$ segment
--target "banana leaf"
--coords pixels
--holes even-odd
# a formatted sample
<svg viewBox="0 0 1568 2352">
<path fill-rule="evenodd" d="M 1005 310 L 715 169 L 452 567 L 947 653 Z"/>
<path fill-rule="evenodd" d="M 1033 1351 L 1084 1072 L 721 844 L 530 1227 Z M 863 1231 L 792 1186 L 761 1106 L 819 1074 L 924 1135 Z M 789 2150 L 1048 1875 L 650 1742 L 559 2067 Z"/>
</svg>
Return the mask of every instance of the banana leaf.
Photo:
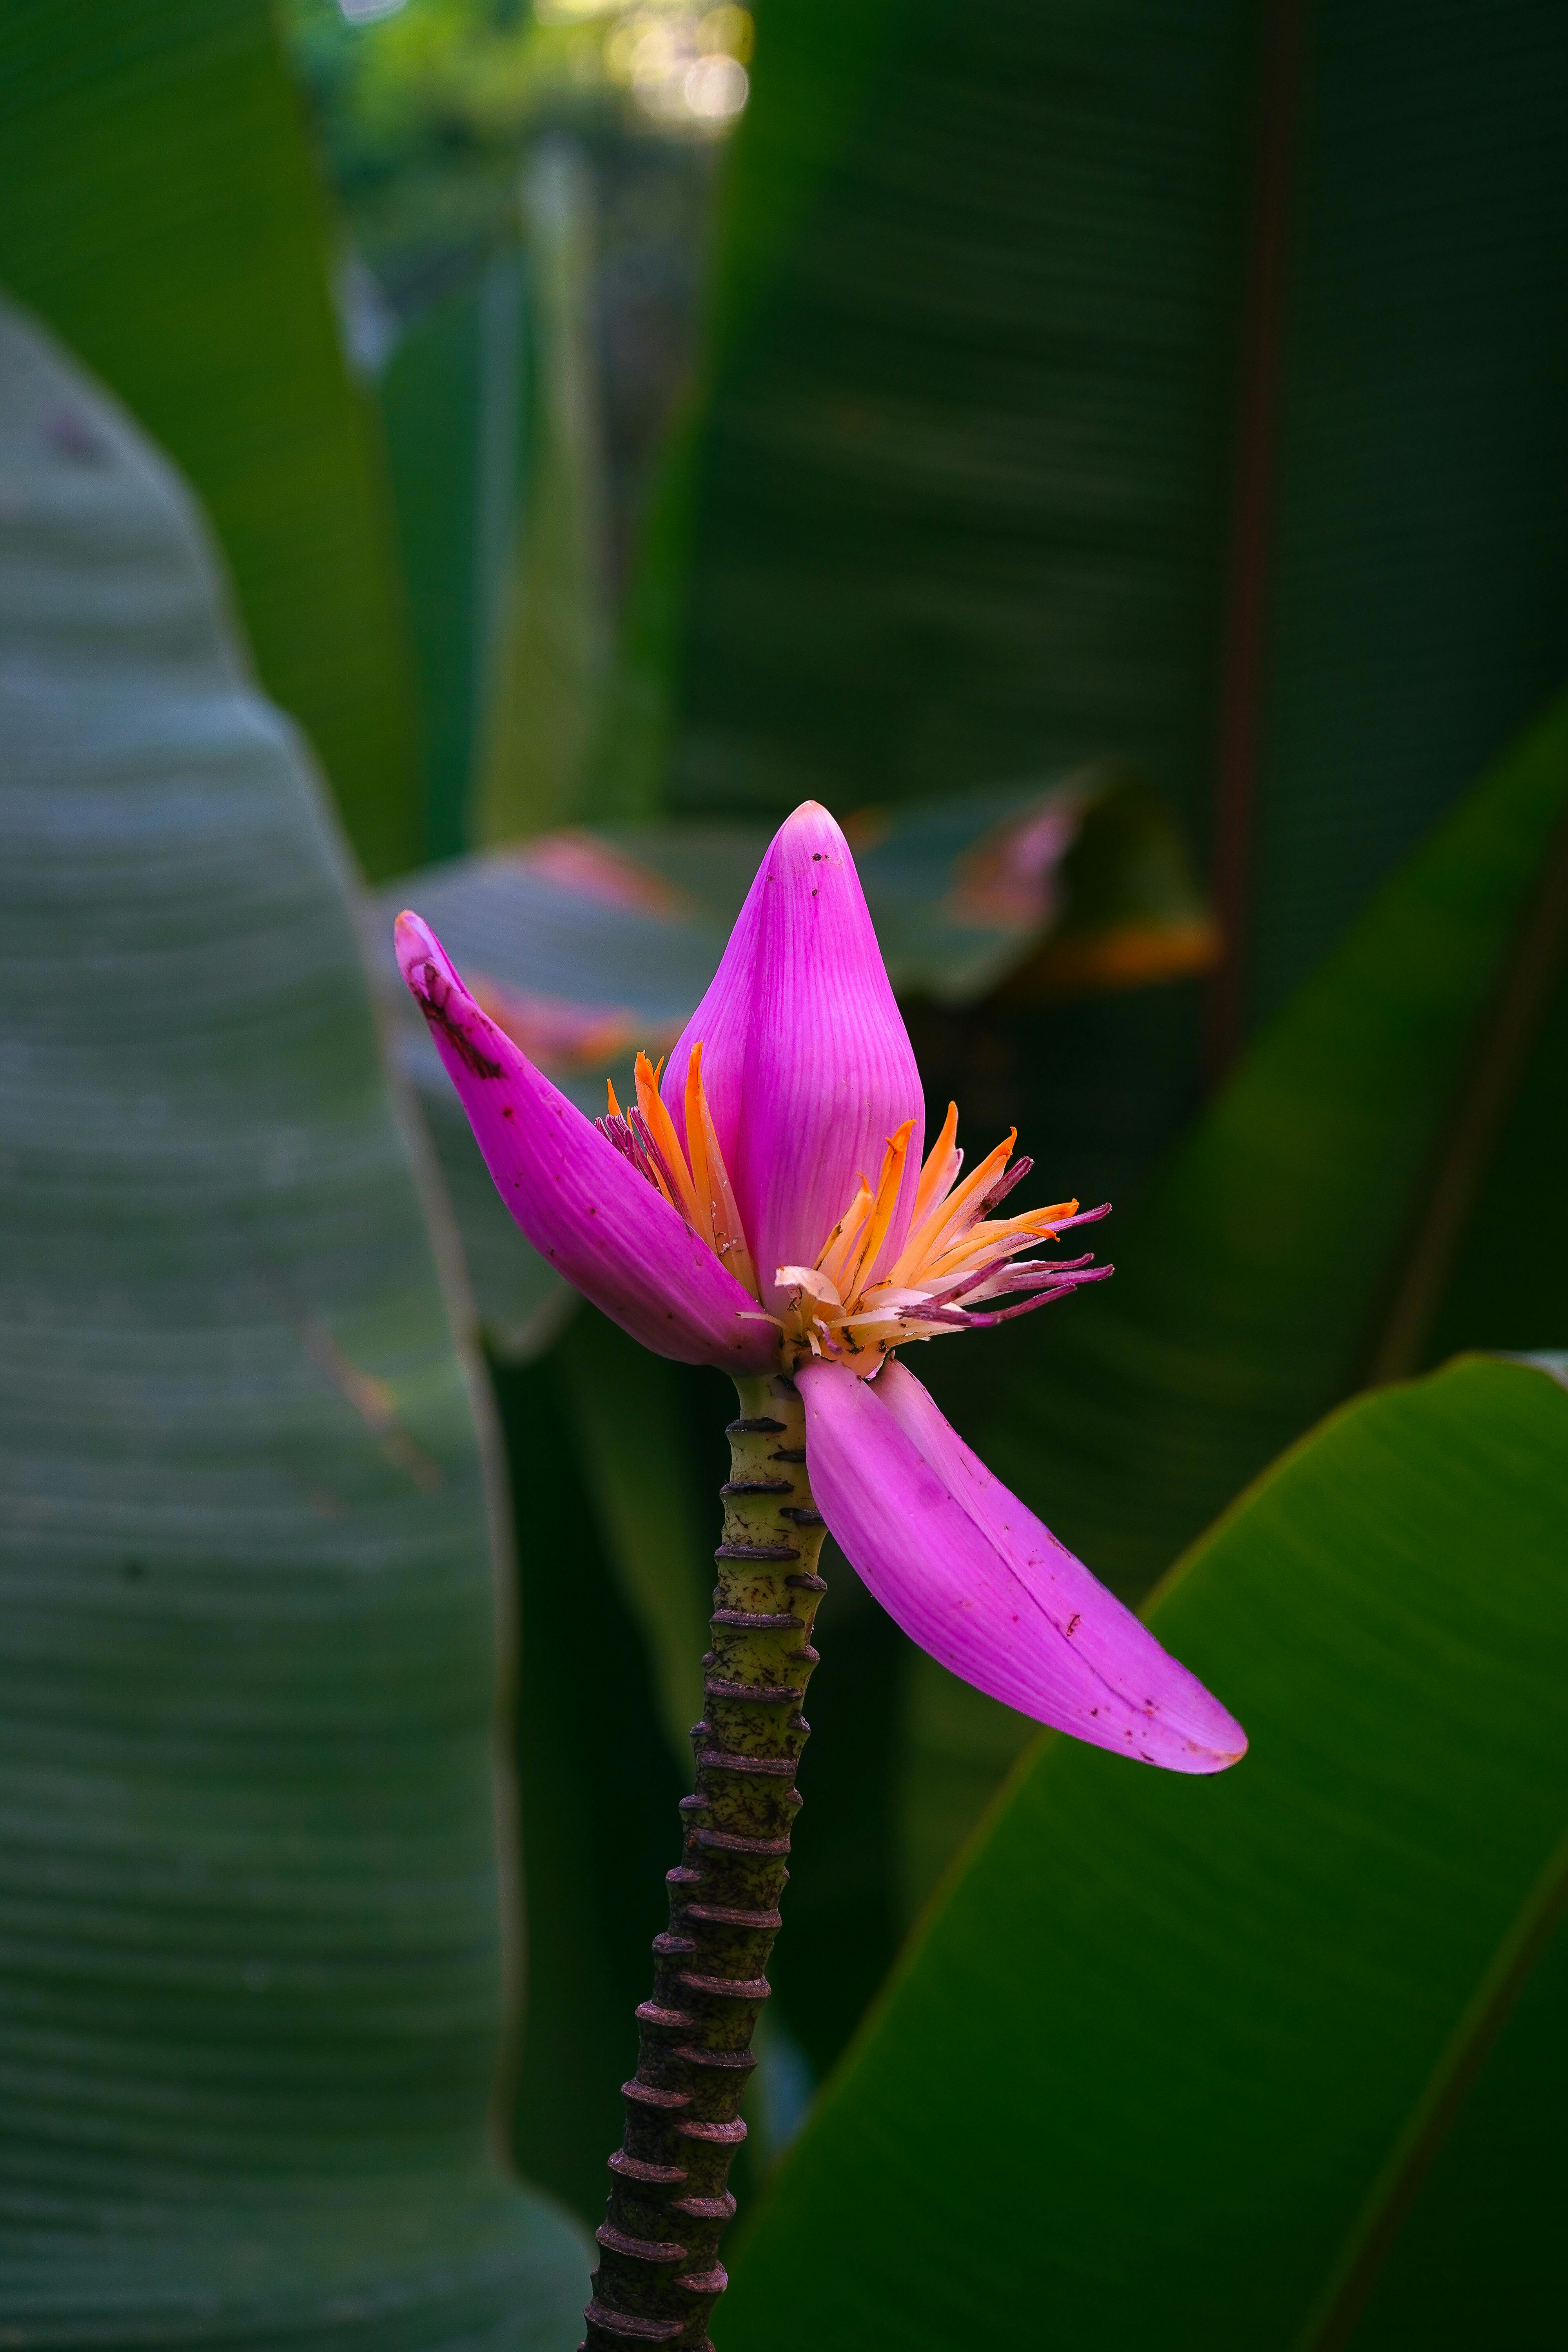
<svg viewBox="0 0 1568 2352">
<path fill-rule="evenodd" d="M 405 868 L 425 851 L 405 630 L 381 457 L 362 394 L 346 373 L 330 289 L 332 233 L 267 0 L 16 0 L 0 26 L 0 284 L 34 309 L 116 393 L 191 480 L 216 526 L 264 688 L 308 732 L 363 865 L 374 877 Z"/>
<path fill-rule="evenodd" d="M 452 1323 L 405 1124 L 384 1079 L 342 847 L 299 738 L 249 680 L 203 526 L 180 480 L 124 412 L 12 307 L 0 311 L 0 685 L 5 736 L 1 1183 L 6 1228 L 0 1812 L 4 1815 L 0 2304 L 13 2341 L 42 2346 L 341 2347 L 350 2336 L 388 2352 L 567 2344 L 587 2274 L 581 2236 L 495 2159 L 519 1998 L 509 1773 L 498 1769 L 498 1564 L 484 1419 Z"/>
<path fill-rule="evenodd" d="M 936 1899 L 893 1981 L 736 2252 L 723 2320 L 726 2352 L 894 2343 L 913 2352 L 1122 2338 L 1221 2352 L 1374 2352 L 1555 2339 L 1562 2319 L 1555 2124 L 1568 2079 L 1568 1779 L 1560 1731 L 1568 1654 L 1568 1391 L 1542 1370 L 1472 1357 L 1347 1406 L 1279 1461 L 1184 1560 L 1151 1607 L 1155 1630 L 1239 1711 L 1253 1745 L 1233 1772 L 1199 1786 L 1046 1735 L 1033 1748 Z"/>
</svg>

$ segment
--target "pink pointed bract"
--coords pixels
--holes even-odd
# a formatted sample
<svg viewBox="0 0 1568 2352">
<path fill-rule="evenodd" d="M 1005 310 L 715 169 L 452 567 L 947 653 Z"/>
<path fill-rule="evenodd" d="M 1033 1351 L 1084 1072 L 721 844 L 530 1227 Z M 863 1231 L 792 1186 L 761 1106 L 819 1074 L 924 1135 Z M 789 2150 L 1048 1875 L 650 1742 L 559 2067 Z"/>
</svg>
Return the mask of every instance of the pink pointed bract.
<svg viewBox="0 0 1568 2352">
<path fill-rule="evenodd" d="M 985 1467 L 951 1427 L 921 1384 L 896 1360 L 872 1383 L 824 1362 L 803 1367 L 798 1378 L 805 1400 L 808 1458 L 814 1495 L 853 1568 L 906 1633 L 951 1671 L 1016 1710 L 1100 1747 L 1182 1772 L 1212 1773 L 1238 1759 L 1247 1745 L 1240 1727 L 1196 1680 Z"/>
<path fill-rule="evenodd" d="M 530 1242 L 593 1302 L 649 1349 L 680 1360 L 720 1364 L 739 1378 L 783 1370 L 796 1377 L 805 1404 L 808 1475 L 829 1528 L 860 1576 L 905 1631 L 950 1670 L 1020 1712 L 1113 1752 L 1183 1772 L 1216 1772 L 1246 1752 L 1241 1727 L 966 1447 L 895 1350 L 1032 1311 L 1110 1273 L 1087 1252 L 1058 1255 L 1061 1236 L 1104 1215 L 1071 1201 L 997 1215 L 1032 1163 L 1012 1159 L 1012 1135 L 965 1174 L 952 1107 L 938 1139 L 922 1154 L 923 1099 L 917 1068 L 844 835 L 826 811 L 808 802 L 781 827 L 758 871 L 714 980 L 662 1071 L 638 1057 L 635 1097 L 588 1121 L 479 1007 L 436 938 L 415 914 L 397 919 L 397 954 L 503 1200 Z"/>
<path fill-rule="evenodd" d="M 573 1284 L 643 1344 L 677 1360 L 715 1362 L 742 1375 L 768 1368 L 776 1355 L 765 1326 L 742 1319 L 752 1300 L 672 1208 L 621 1159 L 611 1142 L 527 1058 L 471 998 L 439 943 L 416 915 L 399 916 L 395 940 L 401 970 L 426 1016 L 501 1198 L 528 1238 Z"/>
</svg>

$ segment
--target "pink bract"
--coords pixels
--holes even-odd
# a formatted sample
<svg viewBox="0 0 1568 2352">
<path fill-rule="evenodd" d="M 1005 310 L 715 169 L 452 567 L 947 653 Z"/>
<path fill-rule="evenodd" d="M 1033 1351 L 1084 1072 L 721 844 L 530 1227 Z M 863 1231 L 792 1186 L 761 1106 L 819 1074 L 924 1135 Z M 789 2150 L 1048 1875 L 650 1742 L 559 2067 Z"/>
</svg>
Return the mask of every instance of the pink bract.
<svg viewBox="0 0 1568 2352">
<path fill-rule="evenodd" d="M 679 1361 L 719 1363 L 742 1375 L 768 1369 L 777 1350 L 770 1326 L 742 1318 L 755 1303 L 671 1207 L 621 1157 L 608 1140 L 478 1006 L 434 935 L 416 915 L 398 917 L 395 942 L 402 973 L 426 1017 L 438 1052 L 468 1115 L 479 1146 L 503 1201 L 530 1241 L 567 1279 L 640 1342 Z"/>
<path fill-rule="evenodd" d="M 950 1671 L 1019 1712 L 1100 1747 L 1177 1771 L 1210 1774 L 1238 1759 L 1247 1746 L 1242 1728 L 1131 1613 L 1003 1486 L 954 1432 L 921 1382 L 895 1360 L 871 1383 L 827 1362 L 804 1366 L 797 1378 L 806 1403 L 808 1475 L 819 1507 L 856 1571 L 907 1633 Z"/>
<path fill-rule="evenodd" d="M 661 1091 L 683 1132 L 681 1103 L 689 1051 L 700 1041 L 710 1108 L 762 1283 L 763 1306 L 779 1312 L 788 1290 L 773 1279 L 777 1266 L 813 1262 L 863 1173 L 874 1179 L 889 1136 L 906 1120 L 915 1120 L 899 1212 L 879 1257 L 891 1265 L 904 1237 L 921 1160 L 923 1096 L 915 1058 L 892 992 L 847 842 L 827 811 L 810 802 L 795 811 L 770 845 L 710 989 L 672 1052 Z"/>
</svg>

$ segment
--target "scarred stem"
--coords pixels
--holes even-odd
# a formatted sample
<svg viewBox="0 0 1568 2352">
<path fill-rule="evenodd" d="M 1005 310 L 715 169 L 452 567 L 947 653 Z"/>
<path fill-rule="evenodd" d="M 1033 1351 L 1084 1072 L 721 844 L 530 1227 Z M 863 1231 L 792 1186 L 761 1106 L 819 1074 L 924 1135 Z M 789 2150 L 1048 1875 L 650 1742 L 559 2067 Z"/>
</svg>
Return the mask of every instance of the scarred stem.
<svg viewBox="0 0 1568 2352">
<path fill-rule="evenodd" d="M 680 1864 L 668 1873 L 669 1929 L 656 1938 L 653 1997 L 637 2010 L 641 2039 L 636 2074 L 624 2086 L 626 2123 L 621 2148 L 609 2158 L 612 2183 L 582 2352 L 623 2352 L 635 2344 L 709 2349 L 708 2319 L 727 2282 L 718 2247 L 735 2204 L 726 2183 L 733 2151 L 747 2135 L 739 2110 L 754 2059 L 750 2043 L 769 1988 L 764 1971 L 777 1931 L 793 1824 L 801 1804 L 794 1776 L 809 1728 L 799 1707 L 817 1656 L 810 1637 L 824 1583 L 816 1570 L 824 1530 L 805 1473 L 805 1416 L 798 1391 L 784 1376 L 738 1382 L 742 1416 L 729 1426 L 732 1475 L 722 1491 L 725 1512 L 702 1721 L 694 1727 L 695 1793 L 681 1801 L 685 1842 Z"/>
</svg>

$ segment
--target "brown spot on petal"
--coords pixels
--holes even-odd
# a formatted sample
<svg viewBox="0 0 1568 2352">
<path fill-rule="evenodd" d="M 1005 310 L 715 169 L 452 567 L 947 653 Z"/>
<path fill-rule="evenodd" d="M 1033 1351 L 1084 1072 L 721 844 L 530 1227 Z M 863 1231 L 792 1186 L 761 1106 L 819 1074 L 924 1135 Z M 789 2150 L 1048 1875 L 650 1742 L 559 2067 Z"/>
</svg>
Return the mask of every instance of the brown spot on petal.
<svg viewBox="0 0 1568 2352">
<path fill-rule="evenodd" d="M 485 1055 L 467 1028 L 456 1021 L 447 1007 L 451 989 L 433 962 L 426 961 L 424 968 L 426 989 L 414 992 L 431 1029 L 444 1035 L 464 1064 L 478 1076 L 494 1079 L 501 1075 L 501 1063 Z"/>
</svg>

